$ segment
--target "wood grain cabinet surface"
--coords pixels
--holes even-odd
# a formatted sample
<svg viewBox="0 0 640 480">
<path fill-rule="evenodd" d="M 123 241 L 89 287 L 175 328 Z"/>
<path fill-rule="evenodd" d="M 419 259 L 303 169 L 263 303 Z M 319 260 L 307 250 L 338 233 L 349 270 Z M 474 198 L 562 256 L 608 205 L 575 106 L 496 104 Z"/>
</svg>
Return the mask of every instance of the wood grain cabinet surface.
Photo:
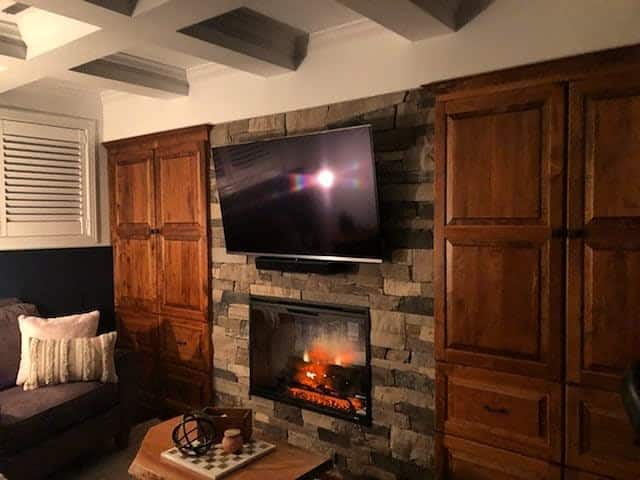
<svg viewBox="0 0 640 480">
<path fill-rule="evenodd" d="M 562 463 L 562 385 L 553 382 L 510 374 L 440 363 L 437 368 L 437 401 L 436 405 L 437 425 L 439 431 L 550 461 Z"/>
<path fill-rule="evenodd" d="M 572 467 L 622 480 L 640 480 L 640 444 L 635 433 L 632 429 L 620 396 L 617 392 L 610 392 L 594 389 L 569 386 L 567 392 L 566 416 L 567 420 L 566 441 L 566 463 Z"/>
<path fill-rule="evenodd" d="M 205 125 L 110 142 L 105 145 L 109 153 L 111 204 L 112 241 L 114 248 L 114 286 L 120 343 L 144 353 L 146 378 L 142 397 L 149 399 L 147 403 L 182 411 L 205 406 L 211 399 L 211 343 L 209 331 L 209 283 L 208 192 L 209 126 Z"/>
<path fill-rule="evenodd" d="M 569 150 L 570 180 L 568 220 L 570 231 L 576 233 L 569 239 L 568 258 L 567 378 L 570 382 L 618 392 L 624 370 L 640 356 L 640 298 L 638 287 L 640 283 L 640 134 L 640 76 L 621 76 L 615 75 L 573 83 L 570 87 L 570 109 L 571 121 Z"/>
<path fill-rule="evenodd" d="M 436 202 L 436 263 L 436 355 L 438 360 L 557 380 L 562 380 L 563 314 L 562 277 L 563 273 L 562 242 L 553 235 L 563 222 L 564 91 L 562 87 L 551 85 L 442 102 L 436 105 L 436 196 L 443 201 Z"/>
<path fill-rule="evenodd" d="M 436 477 L 441 480 L 562 480 L 562 469 L 558 466 L 551 463 L 477 443 L 448 435 L 436 437 L 436 454 L 440 460 L 436 473 Z"/>
<path fill-rule="evenodd" d="M 437 394 L 436 427 L 445 440 L 436 458 L 441 478 L 558 478 L 562 474 L 566 480 L 640 480 L 640 450 L 622 406 L 620 393 L 622 374 L 640 353 L 640 45 L 428 85 L 426 90 L 436 92 L 434 264 L 435 322 Z M 549 471 L 538 462 L 551 462 Z"/>
</svg>

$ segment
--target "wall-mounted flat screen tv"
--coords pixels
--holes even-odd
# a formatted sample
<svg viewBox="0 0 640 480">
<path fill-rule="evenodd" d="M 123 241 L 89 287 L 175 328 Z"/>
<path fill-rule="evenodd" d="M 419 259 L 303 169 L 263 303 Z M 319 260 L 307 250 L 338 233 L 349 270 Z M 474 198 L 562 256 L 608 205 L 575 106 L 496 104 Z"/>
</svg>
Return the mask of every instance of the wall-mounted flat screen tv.
<svg viewBox="0 0 640 480">
<path fill-rule="evenodd" d="M 230 253 L 338 261 L 381 262 L 381 246 L 377 191 L 371 131 L 370 126 L 363 126 L 214 148 L 213 155 L 227 250 Z"/>
</svg>

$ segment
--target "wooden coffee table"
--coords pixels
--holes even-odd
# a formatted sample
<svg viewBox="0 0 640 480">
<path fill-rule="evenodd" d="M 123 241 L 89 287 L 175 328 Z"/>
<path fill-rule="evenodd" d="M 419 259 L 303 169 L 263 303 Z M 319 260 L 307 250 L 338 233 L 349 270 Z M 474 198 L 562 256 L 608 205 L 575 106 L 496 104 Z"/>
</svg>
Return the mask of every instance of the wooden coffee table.
<svg viewBox="0 0 640 480">
<path fill-rule="evenodd" d="M 333 464 L 330 458 L 312 453 L 289 445 L 285 443 L 268 440 L 276 445 L 276 450 L 271 453 L 224 477 L 229 480 L 264 480 L 268 479 L 291 480 L 313 479 L 317 475 L 330 468 Z M 129 468 L 129 475 L 138 480 L 201 480 L 208 478 L 169 462 L 161 458 L 161 453 L 173 446 L 171 433 L 180 420 L 180 416 L 151 427 L 145 437 L 136 457 Z"/>
</svg>

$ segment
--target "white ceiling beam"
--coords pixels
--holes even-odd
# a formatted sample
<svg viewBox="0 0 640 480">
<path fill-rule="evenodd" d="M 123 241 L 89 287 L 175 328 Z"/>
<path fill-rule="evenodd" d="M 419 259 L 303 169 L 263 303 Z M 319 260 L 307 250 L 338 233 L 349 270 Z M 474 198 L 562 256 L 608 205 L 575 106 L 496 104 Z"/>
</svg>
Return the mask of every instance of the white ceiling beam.
<svg viewBox="0 0 640 480">
<path fill-rule="evenodd" d="M 181 33 L 230 49 L 290 70 L 296 70 L 306 56 L 309 34 L 303 31 L 248 8 L 242 7 L 183 29 Z"/>
<path fill-rule="evenodd" d="M 0 92 L 4 92 L 46 77 L 50 77 L 56 74 L 96 59 L 124 50 L 130 44 L 127 38 L 119 38 L 108 31 L 100 30 L 75 40 L 55 49 L 41 54 L 31 59 L 10 65 L 7 71 L 0 75 Z"/>
<path fill-rule="evenodd" d="M 178 98 L 180 95 L 169 93 L 158 89 L 118 80 L 79 72 L 71 70 L 67 70 L 56 74 L 47 78 L 52 78 L 65 81 L 74 84 L 79 85 L 87 89 L 96 90 L 114 90 L 147 97 L 165 99 L 169 99 Z"/>
<path fill-rule="evenodd" d="M 85 1 L 116 12 L 125 15 L 131 15 L 134 11 L 138 0 L 85 0 Z"/>
<path fill-rule="evenodd" d="M 27 46 L 22 38 L 17 24 L 12 22 L 0 20 L 0 54 L 7 56 L 21 59 L 25 59 L 27 54 Z"/>
<path fill-rule="evenodd" d="M 186 95 L 183 93 L 178 94 L 152 82 L 142 82 L 132 83 L 129 81 L 119 80 L 116 76 L 112 75 L 114 78 L 103 77 L 72 70 L 61 70 L 42 78 L 51 78 L 66 81 L 83 87 L 92 90 L 114 90 L 149 97 L 167 99 L 175 98 Z M 26 60 L 0 55 L 0 65 L 4 66 L 11 71 L 15 71 L 28 62 Z M 32 82 L 25 82 L 27 84 Z M 8 72 L 4 71 L 3 74 Z"/>
<path fill-rule="evenodd" d="M 293 69 L 288 68 L 254 56 L 178 32 L 177 31 L 244 6 L 247 0 L 170 0 L 147 8 L 138 14 L 140 7 L 136 9 L 131 17 L 126 16 L 82 0 L 24 0 L 29 4 L 42 9 L 100 27 L 104 30 L 109 30 L 117 34 L 121 39 L 127 38 L 132 46 L 141 43 L 149 43 L 257 75 L 266 77 L 289 72 Z"/>
<path fill-rule="evenodd" d="M 187 96 L 189 92 L 189 85 L 185 69 L 178 68 L 125 53 L 116 53 L 73 68 L 72 72 L 114 81 L 120 84 L 136 86 L 137 93 L 149 96 L 164 98 L 173 98 L 181 96 Z"/>
<path fill-rule="evenodd" d="M 489 6 L 492 0 L 344 0 L 337 0 L 342 4 L 401 36 L 412 41 L 419 41 L 431 37 L 454 32 L 458 30 Z"/>
</svg>

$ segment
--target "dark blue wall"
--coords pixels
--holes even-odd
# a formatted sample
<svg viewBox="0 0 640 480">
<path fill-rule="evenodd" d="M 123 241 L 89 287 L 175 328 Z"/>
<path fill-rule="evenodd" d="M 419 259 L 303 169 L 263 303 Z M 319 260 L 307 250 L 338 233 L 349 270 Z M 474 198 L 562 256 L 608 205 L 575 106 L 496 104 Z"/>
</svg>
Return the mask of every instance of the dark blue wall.
<svg viewBox="0 0 640 480">
<path fill-rule="evenodd" d="M 111 247 L 82 248 L 41 250 L 5 251 L 0 252 L 0 298 L 15 297 L 36 305 L 43 316 L 56 316 L 99 309 L 101 313 L 100 332 L 115 329 L 113 297 L 113 282 L 112 251 Z"/>
</svg>

